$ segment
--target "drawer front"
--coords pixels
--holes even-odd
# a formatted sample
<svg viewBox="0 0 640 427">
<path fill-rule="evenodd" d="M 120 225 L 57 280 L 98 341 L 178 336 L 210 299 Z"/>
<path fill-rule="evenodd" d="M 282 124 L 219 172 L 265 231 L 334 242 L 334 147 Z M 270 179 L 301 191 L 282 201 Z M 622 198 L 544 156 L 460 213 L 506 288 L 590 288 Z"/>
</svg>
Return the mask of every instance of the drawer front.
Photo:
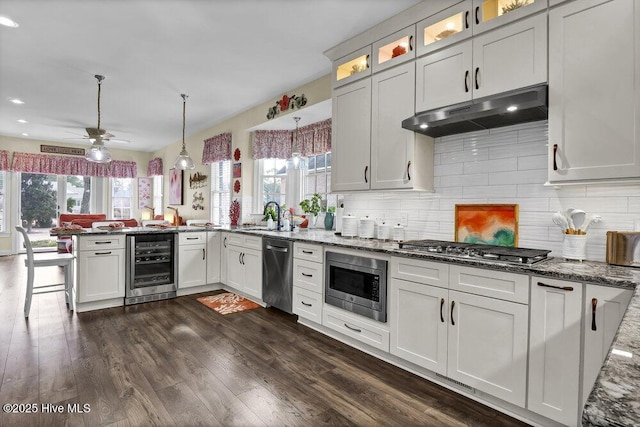
<svg viewBox="0 0 640 427">
<path fill-rule="evenodd" d="M 450 265 L 450 289 L 468 293 L 490 297 L 519 303 L 528 304 L 529 300 L 529 276 L 525 275 L 510 273 L 494 270 L 488 270 L 454 265 Z"/>
<path fill-rule="evenodd" d="M 125 247 L 126 235 L 90 235 L 88 236 L 78 236 L 79 243 L 78 248 L 81 251 L 89 251 L 107 249 L 124 249 Z"/>
<path fill-rule="evenodd" d="M 262 249 L 262 241 L 261 237 L 253 236 L 244 236 L 243 244 L 241 245 L 246 248 L 255 249 L 261 251 Z"/>
<path fill-rule="evenodd" d="M 323 325 L 329 328 L 374 347 L 384 351 L 389 352 L 390 335 L 388 330 L 380 328 L 363 321 L 356 316 L 325 305 L 323 309 Z"/>
<path fill-rule="evenodd" d="M 293 288 L 293 313 L 298 315 L 298 316 L 320 324 L 322 323 L 322 295 L 294 285 Z"/>
<path fill-rule="evenodd" d="M 302 243 L 298 242 L 294 242 L 294 257 L 300 259 L 321 263 L 323 262 L 323 246 L 319 245 Z"/>
<path fill-rule="evenodd" d="M 448 288 L 449 278 L 449 265 L 445 264 L 411 258 L 391 257 L 390 275 L 392 277 L 423 284 L 427 284 L 444 288 Z"/>
<path fill-rule="evenodd" d="M 243 246 L 244 242 L 244 237 L 242 234 L 238 233 L 226 233 L 226 244 L 229 245 L 229 244 L 239 246 Z"/>
<path fill-rule="evenodd" d="M 181 246 L 185 245 L 200 244 L 204 244 L 207 240 L 206 236 L 206 232 L 183 232 L 179 234 L 179 245 Z"/>
<path fill-rule="evenodd" d="M 299 259 L 294 259 L 293 270 L 293 285 L 316 292 L 321 293 L 323 292 L 323 264 Z"/>
</svg>

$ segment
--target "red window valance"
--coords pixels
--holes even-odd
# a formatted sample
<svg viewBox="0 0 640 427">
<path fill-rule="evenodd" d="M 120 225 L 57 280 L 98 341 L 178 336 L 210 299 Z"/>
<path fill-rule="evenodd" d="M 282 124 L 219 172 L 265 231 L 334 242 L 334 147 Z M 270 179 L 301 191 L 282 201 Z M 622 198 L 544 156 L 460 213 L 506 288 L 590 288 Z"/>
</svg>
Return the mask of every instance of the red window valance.
<svg viewBox="0 0 640 427">
<path fill-rule="evenodd" d="M 0 150 L 0 171 L 6 171 L 10 170 L 9 161 L 9 152 L 6 150 Z"/>
<path fill-rule="evenodd" d="M 157 176 L 162 176 L 164 175 L 163 170 L 163 161 L 161 158 L 157 157 L 149 161 L 148 165 L 147 174 L 148 177 Z"/>
<path fill-rule="evenodd" d="M 295 130 L 259 130 L 254 132 L 254 136 L 252 154 L 254 159 L 274 158 L 289 159 L 295 151 L 303 156 L 307 156 L 325 153 L 331 151 L 331 118 L 323 121 L 315 123 L 299 128 L 297 138 L 295 135 Z"/>
<path fill-rule="evenodd" d="M 232 133 L 223 133 L 204 140 L 204 145 L 202 159 L 202 163 L 208 165 L 218 161 L 231 160 L 232 140 Z"/>
<path fill-rule="evenodd" d="M 125 178 L 135 178 L 137 175 L 137 164 L 133 161 L 120 161 L 114 160 L 107 164 L 101 164 L 90 162 L 83 158 L 76 157 L 14 152 L 13 159 L 12 170 L 16 172 L 23 172 L 49 174 L 64 175 L 74 175 L 104 177 Z"/>
</svg>

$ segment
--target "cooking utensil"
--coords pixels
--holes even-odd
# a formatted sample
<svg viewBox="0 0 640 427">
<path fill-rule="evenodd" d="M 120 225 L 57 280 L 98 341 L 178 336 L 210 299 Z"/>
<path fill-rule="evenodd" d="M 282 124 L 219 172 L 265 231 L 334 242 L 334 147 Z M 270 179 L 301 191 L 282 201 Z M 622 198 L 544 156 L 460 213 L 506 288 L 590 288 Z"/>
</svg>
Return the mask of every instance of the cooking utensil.
<svg viewBox="0 0 640 427">
<path fill-rule="evenodd" d="M 555 224 L 559 226 L 563 232 L 567 229 L 569 228 L 568 223 L 564 214 L 563 213 L 558 211 L 559 212 L 555 212 L 552 216 L 552 220 Z"/>
<path fill-rule="evenodd" d="M 574 225 L 574 228 L 579 229 L 584 222 L 585 220 L 586 215 L 585 211 L 584 211 L 580 209 L 574 209 L 571 213 L 571 218 Z"/>
<path fill-rule="evenodd" d="M 590 215 L 589 215 L 587 220 L 581 229 L 582 231 L 586 232 L 588 228 L 589 228 L 591 224 L 600 222 L 603 218 L 599 215 L 596 215 L 592 214 Z"/>
<path fill-rule="evenodd" d="M 563 212 L 563 216 L 564 215 L 568 225 L 568 228 L 573 229 L 575 229 L 575 227 L 572 219 L 571 214 L 574 210 L 573 208 L 568 208 L 567 210 Z"/>
</svg>

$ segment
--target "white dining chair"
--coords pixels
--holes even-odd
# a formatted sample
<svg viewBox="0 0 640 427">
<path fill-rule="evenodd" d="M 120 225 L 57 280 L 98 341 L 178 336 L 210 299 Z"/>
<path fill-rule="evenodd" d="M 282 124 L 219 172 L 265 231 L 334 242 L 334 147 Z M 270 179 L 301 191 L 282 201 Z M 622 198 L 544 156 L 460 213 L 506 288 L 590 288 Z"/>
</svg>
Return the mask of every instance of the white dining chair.
<svg viewBox="0 0 640 427">
<path fill-rule="evenodd" d="M 73 287 L 73 269 L 74 255 L 67 253 L 60 254 L 54 253 L 39 254 L 35 257 L 30 239 L 26 231 L 21 226 L 16 226 L 15 229 L 22 234 L 26 251 L 25 265 L 27 268 L 27 285 L 24 309 L 24 314 L 27 319 L 29 316 L 32 298 L 33 294 L 38 294 L 56 292 L 65 292 L 66 296 L 66 301 L 71 311 L 75 311 L 75 303 Z M 34 275 L 36 267 L 48 267 L 50 266 L 59 266 L 64 267 L 64 283 L 34 286 Z"/>
</svg>

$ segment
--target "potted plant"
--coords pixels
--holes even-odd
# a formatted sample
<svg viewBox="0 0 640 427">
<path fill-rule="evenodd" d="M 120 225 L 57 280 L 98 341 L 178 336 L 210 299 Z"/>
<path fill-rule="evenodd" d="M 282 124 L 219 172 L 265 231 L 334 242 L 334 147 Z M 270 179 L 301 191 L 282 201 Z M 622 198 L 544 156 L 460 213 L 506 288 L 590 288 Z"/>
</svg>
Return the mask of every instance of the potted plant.
<svg viewBox="0 0 640 427">
<path fill-rule="evenodd" d="M 322 210 L 322 197 L 318 193 L 314 193 L 311 199 L 306 199 L 301 201 L 299 205 L 304 213 L 307 215 L 311 215 L 309 219 L 312 227 L 314 227 L 317 221 L 318 215 Z"/>
<path fill-rule="evenodd" d="M 333 206 L 327 207 L 327 211 L 325 216 L 324 223 L 325 230 L 331 230 L 333 229 L 334 221 L 334 217 L 336 208 Z"/>
</svg>

